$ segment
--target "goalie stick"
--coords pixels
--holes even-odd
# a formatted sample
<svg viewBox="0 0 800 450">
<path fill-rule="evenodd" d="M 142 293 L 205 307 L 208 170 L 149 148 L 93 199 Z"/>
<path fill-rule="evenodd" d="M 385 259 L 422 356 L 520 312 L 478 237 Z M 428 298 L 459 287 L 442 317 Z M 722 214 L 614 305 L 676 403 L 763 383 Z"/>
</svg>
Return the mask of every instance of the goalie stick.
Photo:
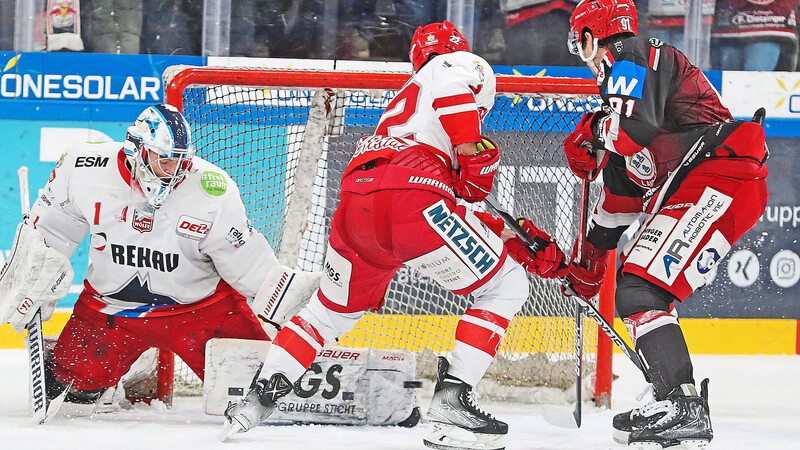
<svg viewBox="0 0 800 450">
<path fill-rule="evenodd" d="M 32 417 L 37 424 L 41 424 L 55 416 L 63 402 L 70 388 L 72 383 L 57 397 L 48 403 L 46 395 L 45 355 L 42 320 L 40 307 L 26 326 L 27 334 L 27 344 L 29 367 L 30 398 L 32 409 Z M 30 203 L 28 177 L 28 170 L 27 166 L 21 166 L 18 170 L 22 219 L 23 223 L 27 223 L 30 213 Z"/>
</svg>

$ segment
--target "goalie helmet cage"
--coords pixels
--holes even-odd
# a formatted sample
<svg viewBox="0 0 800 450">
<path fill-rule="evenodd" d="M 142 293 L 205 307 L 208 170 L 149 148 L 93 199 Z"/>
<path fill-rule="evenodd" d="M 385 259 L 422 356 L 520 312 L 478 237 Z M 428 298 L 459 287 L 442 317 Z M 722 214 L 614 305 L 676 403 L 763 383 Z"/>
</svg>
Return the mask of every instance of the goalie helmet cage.
<svg viewBox="0 0 800 450">
<path fill-rule="evenodd" d="M 341 175 L 352 154 L 356 140 L 372 133 L 382 112 L 409 78 L 409 73 L 172 66 L 164 72 L 165 100 L 181 110 L 190 123 L 198 155 L 226 170 L 237 183 L 253 226 L 267 237 L 282 263 L 304 270 L 321 271 L 331 218 L 338 202 Z M 494 187 L 497 198 L 512 215 L 530 217 L 538 226 L 552 233 L 564 250 L 573 243 L 577 229 L 580 200 L 580 180 L 569 171 L 560 145 L 584 111 L 595 110 L 600 105 L 594 80 L 563 78 L 498 75 L 496 105 L 484 121 L 483 132 L 498 143 L 502 156 Z M 478 389 L 496 396 L 514 395 L 548 403 L 552 395 L 525 392 L 524 388 L 542 386 L 567 390 L 574 384 L 574 303 L 561 295 L 556 281 L 531 276 L 531 297 L 509 327 L 495 359 Z M 457 319 L 471 303 L 469 297 L 453 295 L 416 271 L 403 267 L 394 277 L 381 312 L 368 314 L 338 344 L 412 350 L 417 353 L 418 377 L 436 379 L 435 356 L 452 350 Z M 593 326 L 584 325 L 584 379 L 594 383 L 595 398 L 599 405 L 609 406 L 611 383 L 611 341 Z M 162 351 L 159 358 L 159 398 L 170 402 L 174 383 L 185 383 L 187 367 L 176 371 L 172 352 Z M 613 286 L 604 286 L 598 306 L 608 320 L 613 321 Z M 477 210 L 486 210 L 481 203 L 472 206 Z M 613 283 L 613 266 L 607 279 Z M 512 385 L 513 395 L 504 388 Z"/>
</svg>

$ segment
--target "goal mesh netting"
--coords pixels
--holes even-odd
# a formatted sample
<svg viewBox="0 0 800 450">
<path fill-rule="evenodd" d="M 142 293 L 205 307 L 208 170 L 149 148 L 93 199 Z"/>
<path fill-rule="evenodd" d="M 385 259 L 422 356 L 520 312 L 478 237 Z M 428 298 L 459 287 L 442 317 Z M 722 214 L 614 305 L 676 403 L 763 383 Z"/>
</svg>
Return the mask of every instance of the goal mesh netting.
<svg viewBox="0 0 800 450">
<path fill-rule="evenodd" d="M 166 76 L 167 101 L 181 108 L 191 127 L 198 155 L 226 170 L 238 185 L 252 225 L 264 234 L 284 264 L 308 271 L 322 271 L 330 221 L 338 204 L 341 176 L 359 138 L 372 134 L 381 114 L 409 75 L 396 73 L 355 73 L 246 69 L 174 68 Z M 495 180 L 494 194 L 514 217 L 529 217 L 541 228 L 551 233 L 569 256 L 577 230 L 580 200 L 580 180 L 569 171 L 560 145 L 584 112 L 598 108 L 593 81 L 512 76 L 499 76 L 495 106 L 485 119 L 483 133 L 497 142 L 501 151 L 501 166 Z M 575 379 L 575 303 L 561 295 L 557 281 L 530 276 L 530 299 L 510 325 L 496 358 L 478 389 L 502 394 L 501 386 L 571 388 Z M 418 377 L 434 379 L 436 355 L 452 351 L 456 322 L 471 302 L 470 296 L 453 295 L 413 269 L 403 267 L 393 279 L 382 311 L 368 314 L 337 345 L 412 350 L 418 354 Z M 583 368 L 591 391 L 597 369 L 597 327 L 587 320 L 585 324 Z M 196 383 L 185 369 L 176 371 L 176 385 Z M 485 210 L 481 203 L 472 208 Z"/>
</svg>

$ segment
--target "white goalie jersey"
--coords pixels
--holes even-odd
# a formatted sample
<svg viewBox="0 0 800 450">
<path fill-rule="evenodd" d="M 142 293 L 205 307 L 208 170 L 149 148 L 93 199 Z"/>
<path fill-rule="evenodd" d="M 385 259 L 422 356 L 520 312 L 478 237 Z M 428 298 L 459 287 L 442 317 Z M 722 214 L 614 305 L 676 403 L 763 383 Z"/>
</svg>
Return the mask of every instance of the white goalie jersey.
<svg viewBox="0 0 800 450">
<path fill-rule="evenodd" d="M 129 170 L 121 143 L 88 144 L 64 154 L 56 165 L 44 190 L 32 208 L 30 222 L 41 232 L 49 246 L 70 257 L 86 235 L 90 234 L 90 263 L 84 285 L 100 303 L 98 309 L 107 314 L 141 317 L 162 307 L 193 303 L 212 295 L 223 280 L 247 298 L 254 297 L 270 269 L 278 264 L 273 251 L 263 235 L 251 228 L 237 186 L 224 170 L 198 157 L 193 158 L 190 173 L 173 191 L 162 206 L 150 216 L 137 209 L 131 193 Z"/>
</svg>

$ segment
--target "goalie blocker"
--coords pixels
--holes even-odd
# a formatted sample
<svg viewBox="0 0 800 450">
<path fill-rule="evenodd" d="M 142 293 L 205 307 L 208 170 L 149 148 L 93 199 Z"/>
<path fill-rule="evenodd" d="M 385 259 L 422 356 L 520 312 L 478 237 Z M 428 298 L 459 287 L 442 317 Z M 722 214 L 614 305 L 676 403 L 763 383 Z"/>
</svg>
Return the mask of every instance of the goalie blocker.
<svg viewBox="0 0 800 450">
<path fill-rule="evenodd" d="M 420 420 L 415 391 L 422 383 L 415 381 L 416 367 L 415 355 L 409 351 L 340 347 L 322 347 L 306 373 L 294 384 L 292 393 L 280 399 L 275 410 L 265 423 L 277 424 L 304 423 L 354 425 L 390 425 L 413 426 Z M 206 358 L 204 390 L 204 410 L 207 414 L 222 415 L 230 402 L 236 402 L 247 392 L 272 342 L 250 340 L 217 338 L 209 340 L 206 346 Z"/>
</svg>

